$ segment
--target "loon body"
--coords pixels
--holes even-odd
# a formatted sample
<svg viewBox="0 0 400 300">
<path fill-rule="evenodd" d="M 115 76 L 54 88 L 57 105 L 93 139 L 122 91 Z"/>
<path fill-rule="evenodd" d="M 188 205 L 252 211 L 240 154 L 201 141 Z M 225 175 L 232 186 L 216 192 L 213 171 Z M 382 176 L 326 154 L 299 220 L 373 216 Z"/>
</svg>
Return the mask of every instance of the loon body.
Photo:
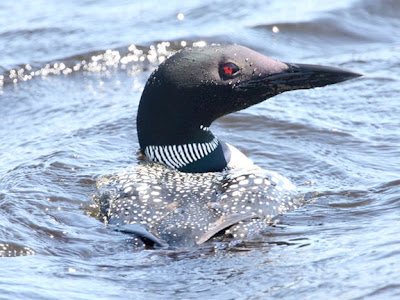
<svg viewBox="0 0 400 300">
<path fill-rule="evenodd" d="M 289 180 L 274 172 L 261 169 L 236 148 L 218 139 L 210 130 L 211 123 L 223 115 L 244 109 L 286 91 L 319 87 L 361 76 L 361 74 L 344 69 L 322 66 L 284 63 L 271 59 L 243 46 L 235 45 L 212 45 L 200 48 L 186 48 L 171 56 L 152 73 L 143 91 L 137 115 L 137 130 L 140 147 L 147 161 L 116 175 L 102 178 L 97 182 L 98 190 L 97 200 L 106 223 L 120 231 L 133 234 L 147 246 L 183 246 L 203 243 L 219 236 L 243 239 L 270 224 L 275 216 L 302 205 L 304 196 L 299 194 Z"/>
</svg>

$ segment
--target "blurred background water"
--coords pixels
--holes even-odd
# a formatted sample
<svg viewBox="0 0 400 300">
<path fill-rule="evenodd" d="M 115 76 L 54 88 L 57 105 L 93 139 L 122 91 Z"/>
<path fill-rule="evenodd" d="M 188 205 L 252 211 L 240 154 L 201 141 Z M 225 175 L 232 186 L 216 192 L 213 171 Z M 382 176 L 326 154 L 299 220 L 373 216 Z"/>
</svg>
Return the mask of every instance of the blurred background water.
<svg viewBox="0 0 400 300">
<path fill-rule="evenodd" d="M 357 0 L 323 1 L 310 0 L 230 1 L 84 1 L 21 0 L 0 2 L 0 257 L 0 299 L 107 299 L 119 296 L 131 299 L 260 299 L 276 298 L 295 299 L 379 299 L 400 298 L 400 104 L 400 2 L 395 0 Z M 243 151 L 260 166 L 283 174 L 305 191 L 317 191 L 322 195 L 314 203 L 280 217 L 280 223 L 270 229 L 261 240 L 243 242 L 230 249 L 216 245 L 172 251 L 161 250 L 134 252 L 127 235 L 112 231 L 96 218 L 91 198 L 97 177 L 137 163 L 136 112 L 142 89 L 151 71 L 172 52 L 193 43 L 231 42 L 244 45 L 276 59 L 289 62 L 323 64 L 348 68 L 366 74 L 360 79 L 320 89 L 285 93 L 249 109 L 222 118 L 213 124 L 213 132 Z"/>
</svg>

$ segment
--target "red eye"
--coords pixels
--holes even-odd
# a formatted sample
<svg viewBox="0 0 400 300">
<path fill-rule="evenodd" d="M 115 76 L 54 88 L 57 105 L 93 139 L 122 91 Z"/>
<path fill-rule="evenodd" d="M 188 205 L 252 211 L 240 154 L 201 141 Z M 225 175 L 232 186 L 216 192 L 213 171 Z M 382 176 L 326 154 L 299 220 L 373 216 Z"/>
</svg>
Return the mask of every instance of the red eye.
<svg viewBox="0 0 400 300">
<path fill-rule="evenodd" d="M 232 75 L 239 71 L 239 67 L 233 63 L 229 62 L 227 63 L 226 63 L 222 66 L 222 70 L 225 75 Z"/>
</svg>

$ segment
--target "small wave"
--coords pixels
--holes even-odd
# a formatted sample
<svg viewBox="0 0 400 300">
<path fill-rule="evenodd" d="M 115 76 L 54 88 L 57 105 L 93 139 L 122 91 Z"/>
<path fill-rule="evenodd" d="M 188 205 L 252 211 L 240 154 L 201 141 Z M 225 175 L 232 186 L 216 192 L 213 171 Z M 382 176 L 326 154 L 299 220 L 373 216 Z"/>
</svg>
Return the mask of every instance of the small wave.
<svg viewBox="0 0 400 300">
<path fill-rule="evenodd" d="M 387 182 L 374 187 L 358 190 L 354 189 L 342 188 L 339 190 L 335 190 L 320 192 L 316 195 L 316 198 L 331 198 L 333 195 L 334 201 L 329 203 L 329 206 L 341 209 L 351 209 L 353 215 L 361 215 L 366 214 L 371 215 L 386 215 L 387 211 L 399 209 L 400 203 L 399 194 L 400 184 L 400 180 L 395 180 L 393 181 Z"/>
<path fill-rule="evenodd" d="M 398 292 L 400 288 L 400 284 L 386 284 L 386 285 L 378 287 L 373 291 L 363 295 L 358 299 L 367 298 L 373 299 L 382 298 L 380 299 L 386 298 L 388 298 L 386 299 L 393 298 L 394 295 L 400 296 Z"/>
<path fill-rule="evenodd" d="M 157 65 L 166 59 L 172 53 L 169 49 L 171 44 L 168 42 L 162 42 L 154 46 L 146 47 L 131 45 L 126 49 L 99 51 L 93 51 L 72 56 L 67 58 L 63 58 L 54 62 L 46 63 L 44 67 L 38 66 L 32 66 L 31 64 L 21 65 L 14 69 L 4 72 L 0 77 L 0 92 L 2 92 L 3 87 L 9 84 L 16 84 L 28 81 L 38 77 L 42 78 L 53 75 L 68 75 L 75 72 L 94 73 L 109 72 L 116 69 L 126 70 L 127 74 L 134 74 Z"/>
<path fill-rule="evenodd" d="M 132 75 L 154 68 L 164 61 L 167 57 L 185 47 L 190 46 L 200 46 L 208 44 L 203 40 L 192 41 L 183 41 L 159 42 L 148 47 L 132 44 L 130 46 L 116 49 L 101 50 L 82 53 L 69 57 L 59 59 L 51 62 L 45 63 L 45 66 L 27 64 L 25 65 L 19 65 L 15 68 L 10 70 L 6 70 L 0 66 L 0 95 L 4 93 L 3 88 L 10 84 L 17 84 L 21 82 L 26 82 L 38 77 L 43 78 L 50 76 L 68 75 L 77 72 L 83 72 L 84 74 L 95 73 L 107 73 L 118 69 L 126 71 L 128 75 Z"/>
<path fill-rule="evenodd" d="M 296 39 L 300 39 L 304 42 L 321 43 L 332 42 L 335 44 L 353 44 L 377 42 L 389 42 L 398 40 L 398 33 L 397 29 L 400 24 L 398 17 L 399 6 L 400 2 L 391 0 L 377 1 L 362 1 L 358 2 L 350 8 L 337 9 L 321 14 L 316 18 L 309 21 L 273 23 L 255 25 L 252 28 L 256 30 L 262 30 L 288 37 L 292 37 Z M 377 26 L 377 24 L 382 24 L 382 26 Z"/>
<path fill-rule="evenodd" d="M 24 29 L 19 29 L 0 32 L 0 39 L 2 38 L 19 36 L 22 37 L 30 37 L 33 35 L 42 35 L 50 33 L 61 34 L 66 34 L 65 30 L 55 27 L 38 27 L 40 28 Z M 69 30 L 70 33 L 74 32 L 74 30 Z"/>
<path fill-rule="evenodd" d="M 256 29 L 266 30 L 290 36 L 294 36 L 298 39 L 301 37 L 307 40 L 318 40 L 319 42 L 329 40 L 335 40 L 335 43 L 341 42 L 346 44 L 350 41 L 355 42 L 367 42 L 375 40 L 366 33 L 364 33 L 353 31 L 342 24 L 338 23 L 334 18 L 324 18 L 311 21 L 291 23 L 282 23 L 263 25 L 259 25 L 252 27 Z"/>
<path fill-rule="evenodd" d="M 32 249 L 28 247 L 19 245 L 15 243 L 9 242 L 0 242 L 0 257 L 10 257 L 25 256 L 34 255 L 36 252 Z"/>
</svg>

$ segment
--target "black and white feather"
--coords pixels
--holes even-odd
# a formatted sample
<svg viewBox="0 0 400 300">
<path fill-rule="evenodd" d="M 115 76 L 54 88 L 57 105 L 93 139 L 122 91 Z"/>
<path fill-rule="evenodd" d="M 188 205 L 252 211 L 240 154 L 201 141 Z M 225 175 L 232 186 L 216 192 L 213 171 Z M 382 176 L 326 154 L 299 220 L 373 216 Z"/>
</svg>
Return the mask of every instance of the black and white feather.
<svg viewBox="0 0 400 300">
<path fill-rule="evenodd" d="M 147 158 L 152 161 L 161 163 L 166 165 L 174 169 L 178 169 L 183 167 L 204 157 L 212 152 L 217 148 L 218 144 L 218 139 L 215 137 L 211 142 L 201 143 L 194 143 L 179 145 L 168 145 L 164 146 L 160 145 L 150 145 L 144 148 L 144 152 Z"/>
<path fill-rule="evenodd" d="M 251 169 L 242 169 L 208 173 L 183 173 L 157 163 L 149 163 L 139 165 L 125 170 L 119 174 L 100 178 L 97 182 L 97 193 L 95 197 L 95 201 L 100 209 L 100 215 L 108 225 L 116 230 L 135 234 L 139 245 L 144 240 L 147 245 L 150 237 L 151 245 L 179 247 L 201 244 L 222 234 L 219 238 L 243 239 L 256 233 L 262 228 L 266 228 L 279 215 L 287 211 L 303 205 L 303 196 L 297 192 L 296 188 L 289 180 L 274 172 L 264 170 L 254 165 Z"/>
</svg>

